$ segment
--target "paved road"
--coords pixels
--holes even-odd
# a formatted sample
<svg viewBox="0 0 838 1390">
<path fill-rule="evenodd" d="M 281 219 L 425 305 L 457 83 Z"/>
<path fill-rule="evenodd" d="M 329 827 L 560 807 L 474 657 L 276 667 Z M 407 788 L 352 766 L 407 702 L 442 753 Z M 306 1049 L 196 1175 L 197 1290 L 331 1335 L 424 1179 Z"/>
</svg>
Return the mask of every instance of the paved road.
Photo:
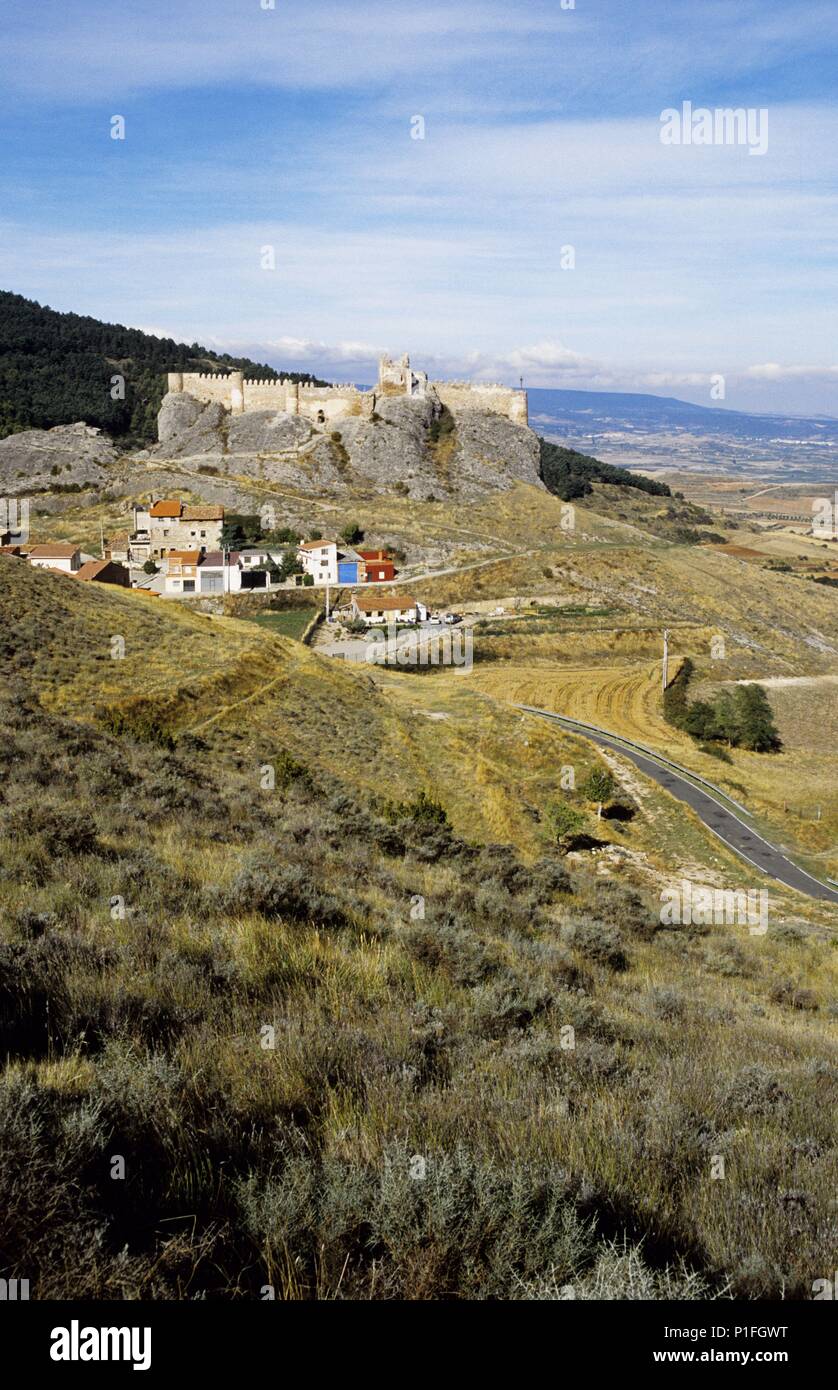
<svg viewBox="0 0 838 1390">
<path fill-rule="evenodd" d="M 635 751 L 604 731 L 596 732 L 572 719 L 521 705 L 529 712 L 558 722 L 567 729 L 628 758 L 646 775 L 694 809 L 705 825 L 727 845 L 753 866 L 787 886 L 817 900 L 838 903 L 838 891 L 807 873 L 752 829 L 732 811 L 725 808 L 711 795 L 652 758 Z"/>
</svg>

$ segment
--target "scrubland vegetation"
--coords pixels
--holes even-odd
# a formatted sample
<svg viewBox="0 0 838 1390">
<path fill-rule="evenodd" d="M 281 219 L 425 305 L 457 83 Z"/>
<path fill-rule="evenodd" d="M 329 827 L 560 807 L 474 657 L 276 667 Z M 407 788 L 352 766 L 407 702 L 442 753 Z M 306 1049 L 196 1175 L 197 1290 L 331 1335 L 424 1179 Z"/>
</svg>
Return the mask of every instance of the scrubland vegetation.
<svg viewBox="0 0 838 1390">
<path fill-rule="evenodd" d="M 198 718 L 196 671 L 215 681 L 230 650 L 241 660 L 229 699 L 248 666 L 252 624 L 205 624 L 219 650 L 198 658 L 192 616 L 24 573 L 38 607 L 21 605 L 21 579 L 1 590 L 6 772 L 0 793 L 0 1258 L 3 1275 L 30 1278 L 34 1297 L 258 1298 L 268 1284 L 283 1298 L 564 1298 L 694 1297 L 805 1297 L 835 1263 L 836 951 L 828 933 L 773 926 L 765 938 L 735 927 L 661 927 L 657 901 L 547 847 L 529 852 L 452 829 L 455 778 L 465 782 L 467 762 L 421 792 L 393 794 L 422 768 L 422 743 L 388 731 L 391 772 L 364 789 L 334 772 L 373 755 L 348 695 L 329 706 L 339 752 L 311 741 L 304 756 L 296 722 L 316 695 L 317 658 L 275 672 L 286 702 L 274 708 L 273 789 L 263 788 L 264 748 L 248 722 Z M 99 702 L 88 699 L 91 644 L 130 609 L 149 624 L 159 686 L 166 643 L 181 643 L 187 669 L 180 699 L 161 699 L 156 721 L 136 717 L 102 667 Z M 333 679 L 360 691 L 366 678 L 338 672 Z"/>
</svg>

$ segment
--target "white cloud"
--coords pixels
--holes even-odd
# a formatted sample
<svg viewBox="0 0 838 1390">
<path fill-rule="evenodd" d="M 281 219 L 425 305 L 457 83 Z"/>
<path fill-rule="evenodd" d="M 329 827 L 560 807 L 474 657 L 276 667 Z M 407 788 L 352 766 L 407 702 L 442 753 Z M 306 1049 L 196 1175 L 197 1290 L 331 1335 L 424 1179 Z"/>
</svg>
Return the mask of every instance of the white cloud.
<svg viewBox="0 0 838 1390">
<path fill-rule="evenodd" d="M 838 378 L 838 366 L 824 366 L 765 363 L 748 367 L 743 375 L 749 379 L 779 382 L 805 379 L 816 381 Z"/>
</svg>

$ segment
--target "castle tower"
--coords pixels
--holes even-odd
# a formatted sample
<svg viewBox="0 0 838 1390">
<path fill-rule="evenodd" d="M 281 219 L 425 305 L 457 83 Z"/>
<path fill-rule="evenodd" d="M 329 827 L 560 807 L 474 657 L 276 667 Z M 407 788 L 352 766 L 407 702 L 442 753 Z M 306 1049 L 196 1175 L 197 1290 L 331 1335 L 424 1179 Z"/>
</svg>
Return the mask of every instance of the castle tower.
<svg viewBox="0 0 838 1390">
<path fill-rule="evenodd" d="M 522 389 L 512 393 L 512 399 L 509 411 L 509 418 L 514 422 L 525 427 L 528 426 L 528 399 L 527 392 Z"/>
<path fill-rule="evenodd" d="M 236 414 L 244 413 L 245 408 L 244 399 L 244 383 L 242 371 L 234 371 L 230 373 L 231 395 L 231 413 Z"/>
<path fill-rule="evenodd" d="M 170 372 L 168 375 L 168 391 L 171 393 L 182 393 L 184 389 L 184 376 L 183 372 Z"/>
</svg>

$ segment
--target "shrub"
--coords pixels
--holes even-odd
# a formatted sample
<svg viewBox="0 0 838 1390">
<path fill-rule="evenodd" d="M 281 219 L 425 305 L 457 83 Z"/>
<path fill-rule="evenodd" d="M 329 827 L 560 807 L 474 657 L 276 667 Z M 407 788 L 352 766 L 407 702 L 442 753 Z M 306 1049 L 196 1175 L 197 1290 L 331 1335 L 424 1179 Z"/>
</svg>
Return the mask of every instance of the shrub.
<svg viewBox="0 0 838 1390">
<path fill-rule="evenodd" d="M 228 890 L 222 896 L 221 905 L 228 914 L 257 913 L 271 920 L 310 921 L 326 927 L 338 928 L 347 925 L 348 918 L 341 903 L 331 894 L 320 890 L 305 870 L 295 865 L 277 866 L 271 855 L 259 853 L 252 856 L 245 867 L 235 876 Z M 210 893 L 209 900 L 210 908 L 218 900 Z"/>
<path fill-rule="evenodd" d="M 812 1012 L 817 1012 L 819 1007 L 817 996 L 811 989 L 803 988 L 788 980 L 777 982 L 771 989 L 769 996 L 772 1002 L 784 1005 L 797 1010 Z"/>
<path fill-rule="evenodd" d="M 595 803 L 606 802 L 613 794 L 616 785 L 612 774 L 605 769 L 594 768 L 582 784 L 580 790 L 583 796 L 588 800 Z"/>
<path fill-rule="evenodd" d="M 547 809 L 547 820 L 559 846 L 566 847 L 582 831 L 585 825 L 585 816 L 566 802 L 554 802 Z"/>
<path fill-rule="evenodd" d="M 100 845 L 96 828 L 89 815 L 74 809 L 67 809 L 39 803 L 19 807 L 6 814 L 2 830 L 14 840 L 36 835 L 43 840 L 52 856 L 59 859 L 71 854 L 85 855 L 100 852 Z"/>
<path fill-rule="evenodd" d="M 777 1077 L 760 1063 L 743 1067 L 731 1080 L 723 1091 L 720 1098 L 720 1109 L 723 1115 L 730 1113 L 757 1116 L 767 1116 L 786 1106 L 789 1100 L 788 1094 L 784 1091 Z"/>
<path fill-rule="evenodd" d="M 625 971 L 628 967 L 628 958 L 625 952 L 621 935 L 617 927 L 595 920 L 577 920 L 573 925 L 572 943 L 587 959 L 616 971 Z"/>
</svg>

